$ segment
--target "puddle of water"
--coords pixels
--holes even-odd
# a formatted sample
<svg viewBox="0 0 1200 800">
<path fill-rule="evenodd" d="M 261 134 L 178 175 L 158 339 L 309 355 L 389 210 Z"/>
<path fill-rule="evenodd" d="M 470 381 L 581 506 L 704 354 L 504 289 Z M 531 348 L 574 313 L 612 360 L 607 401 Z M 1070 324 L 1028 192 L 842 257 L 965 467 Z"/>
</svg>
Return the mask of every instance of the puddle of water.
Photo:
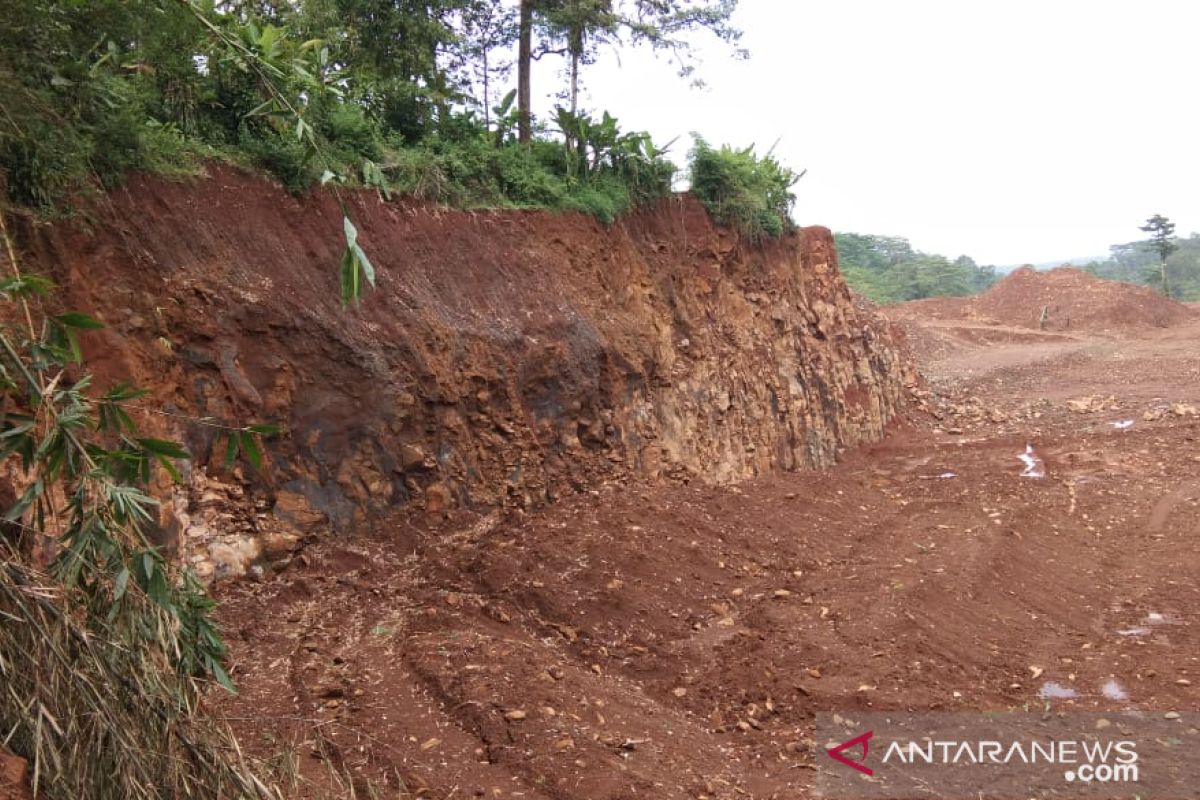
<svg viewBox="0 0 1200 800">
<path fill-rule="evenodd" d="M 1039 478 L 1045 478 L 1046 475 L 1044 463 L 1034 450 L 1031 444 L 1027 444 L 1026 451 L 1017 456 L 1024 463 L 1025 467 L 1021 474 L 1021 477 Z"/>
<path fill-rule="evenodd" d="M 1131 419 L 1130 420 L 1114 421 L 1108 422 L 1109 425 L 1117 430 L 1127 430 L 1133 427 L 1135 421 Z"/>
<path fill-rule="evenodd" d="M 924 479 L 930 480 L 945 479 L 952 479 L 957 477 L 956 473 L 948 471 L 937 475 L 927 476 L 920 476 Z"/>
<path fill-rule="evenodd" d="M 1129 695 L 1125 688 L 1114 678 L 1110 678 L 1102 685 L 1101 690 L 1102 694 L 1108 699 L 1116 701 L 1125 701 L 1129 700 Z"/>
<path fill-rule="evenodd" d="M 1053 681 L 1050 681 L 1043 684 L 1038 693 L 1039 698 L 1044 699 L 1073 699 L 1078 698 L 1079 694 L 1076 690 L 1072 688 Z"/>
<path fill-rule="evenodd" d="M 1146 622 L 1152 625 L 1165 623 L 1166 619 L 1163 614 L 1156 612 L 1149 612 L 1146 618 Z"/>
</svg>

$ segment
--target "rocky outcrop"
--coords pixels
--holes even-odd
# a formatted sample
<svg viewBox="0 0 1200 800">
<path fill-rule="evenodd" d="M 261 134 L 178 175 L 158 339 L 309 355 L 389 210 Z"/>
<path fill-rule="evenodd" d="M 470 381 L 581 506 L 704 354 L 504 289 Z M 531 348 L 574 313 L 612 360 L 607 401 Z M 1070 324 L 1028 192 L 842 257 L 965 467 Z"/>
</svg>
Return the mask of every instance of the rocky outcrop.
<svg viewBox="0 0 1200 800">
<path fill-rule="evenodd" d="M 84 222 L 26 225 L 21 238 L 29 260 L 57 276 L 69 305 L 101 315 L 110 326 L 86 342 L 93 366 L 104 379 L 131 379 L 151 389 L 158 410 L 234 422 L 280 422 L 288 433 L 270 444 L 263 475 L 223 472 L 215 428 L 151 413 L 150 422 L 171 427 L 195 454 L 191 486 L 175 504 L 186 518 L 179 530 L 211 550 L 226 522 L 264 540 L 267 519 L 292 538 L 316 527 L 361 525 L 396 507 L 415 504 L 434 514 L 457 507 L 534 506 L 600 482 L 635 478 L 732 482 L 772 472 L 830 465 L 842 448 L 880 438 L 900 403 L 903 369 L 887 331 L 850 300 L 828 230 L 809 227 L 763 247 L 750 247 L 714 224 L 692 198 L 675 198 L 607 228 L 582 215 L 516 211 L 470 212 L 387 203 L 364 191 L 349 199 L 361 238 L 380 275 L 359 308 L 342 309 L 337 296 L 340 214 L 327 193 L 295 198 L 263 180 L 217 167 L 207 179 L 187 184 L 140 178 L 96 204 Z M 216 512 L 241 502 L 251 513 Z M 259 559 L 265 540 L 245 551 Z"/>
</svg>

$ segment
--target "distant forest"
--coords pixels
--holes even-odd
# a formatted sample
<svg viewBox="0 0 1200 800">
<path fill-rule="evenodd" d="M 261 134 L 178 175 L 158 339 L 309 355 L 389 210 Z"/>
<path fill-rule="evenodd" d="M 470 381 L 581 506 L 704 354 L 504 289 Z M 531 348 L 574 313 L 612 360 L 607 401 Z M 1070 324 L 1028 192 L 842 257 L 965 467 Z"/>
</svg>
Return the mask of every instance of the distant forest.
<svg viewBox="0 0 1200 800">
<path fill-rule="evenodd" d="M 996 282 L 999 276 L 995 266 L 979 266 L 972 258 L 964 255 L 952 260 L 944 256 L 916 251 L 905 238 L 851 233 L 834 233 L 841 270 L 851 288 L 876 303 L 887 304 L 938 296 L 965 296 L 984 291 Z"/>
<path fill-rule="evenodd" d="M 1111 246 L 1109 259 L 1087 263 L 1082 268 L 1099 277 L 1160 288 L 1161 278 L 1158 254 L 1143 242 L 1132 242 Z M 1171 297 L 1183 301 L 1200 301 L 1200 234 L 1193 233 L 1187 237 L 1179 237 L 1175 239 L 1178 249 L 1167 258 L 1167 271 Z"/>
<path fill-rule="evenodd" d="M 851 233 L 834 233 L 842 272 L 851 288 L 876 303 L 887 304 L 938 296 L 965 296 L 985 291 L 1008 271 L 991 266 L 982 266 L 966 255 L 952 259 L 915 250 L 905 238 Z M 1112 245 L 1108 259 L 1072 264 L 1099 277 L 1161 289 L 1160 256 L 1144 241 Z M 1168 257 L 1167 268 L 1171 297 L 1183 301 L 1200 301 L 1200 232 L 1174 239 L 1179 248 Z M 1062 265 L 1042 264 L 1039 268 Z"/>
</svg>

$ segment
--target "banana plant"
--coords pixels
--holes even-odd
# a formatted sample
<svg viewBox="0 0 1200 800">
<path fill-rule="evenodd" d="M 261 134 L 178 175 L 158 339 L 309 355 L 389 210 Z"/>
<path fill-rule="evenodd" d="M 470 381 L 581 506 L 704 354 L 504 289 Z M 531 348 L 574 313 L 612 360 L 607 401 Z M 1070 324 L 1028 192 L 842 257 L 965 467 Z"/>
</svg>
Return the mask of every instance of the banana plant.
<svg viewBox="0 0 1200 800">
<path fill-rule="evenodd" d="M 556 120 L 564 138 L 569 179 L 587 182 L 606 172 L 623 178 L 637 191 L 649 197 L 662 191 L 664 184 L 668 184 L 673 169 L 663 156 L 674 140 L 660 150 L 647 132 L 621 132 L 617 118 L 606 112 L 597 121 L 585 113 L 574 113 L 560 106 L 556 111 Z"/>
<path fill-rule="evenodd" d="M 519 117 L 517 111 L 513 108 L 517 93 L 515 89 L 508 92 L 492 110 L 496 120 L 495 141 L 496 147 L 501 147 L 517 127 Z"/>
</svg>

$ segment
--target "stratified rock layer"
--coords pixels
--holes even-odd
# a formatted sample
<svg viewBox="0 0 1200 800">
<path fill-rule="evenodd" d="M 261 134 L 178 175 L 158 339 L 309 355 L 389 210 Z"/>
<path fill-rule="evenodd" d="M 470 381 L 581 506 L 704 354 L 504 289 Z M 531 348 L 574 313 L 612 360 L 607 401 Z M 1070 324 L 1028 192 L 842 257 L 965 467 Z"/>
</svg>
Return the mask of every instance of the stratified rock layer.
<svg viewBox="0 0 1200 800">
<path fill-rule="evenodd" d="M 675 198 L 607 228 L 583 215 L 517 211 L 471 212 L 387 203 L 364 191 L 347 198 L 363 243 L 378 271 L 378 285 L 357 308 L 341 307 L 336 270 L 342 244 L 340 212 L 327 192 L 296 198 L 260 179 L 215 166 L 209 179 L 184 184 L 138 178 L 94 206 L 87 221 L 25 226 L 21 238 L 29 259 L 62 283 L 67 305 L 102 316 L 111 327 L 90 337 L 86 349 L 102 379 L 132 379 L 151 389 L 158 409 L 236 422 L 278 421 L 288 433 L 269 444 L 266 474 L 243 480 L 277 517 L 303 530 L 325 521 L 342 528 L 411 502 L 437 513 L 454 507 L 533 506 L 604 481 L 638 478 L 732 482 L 769 472 L 829 465 L 841 448 L 880 438 L 899 405 L 903 380 L 898 355 L 885 328 L 851 303 L 828 230 L 809 227 L 763 247 L 750 247 L 716 226 L 693 198 Z M 151 413 L 148 422 L 184 438 L 207 474 L 221 473 L 217 429 Z M 254 535 L 260 512 L 237 523 Z"/>
</svg>

